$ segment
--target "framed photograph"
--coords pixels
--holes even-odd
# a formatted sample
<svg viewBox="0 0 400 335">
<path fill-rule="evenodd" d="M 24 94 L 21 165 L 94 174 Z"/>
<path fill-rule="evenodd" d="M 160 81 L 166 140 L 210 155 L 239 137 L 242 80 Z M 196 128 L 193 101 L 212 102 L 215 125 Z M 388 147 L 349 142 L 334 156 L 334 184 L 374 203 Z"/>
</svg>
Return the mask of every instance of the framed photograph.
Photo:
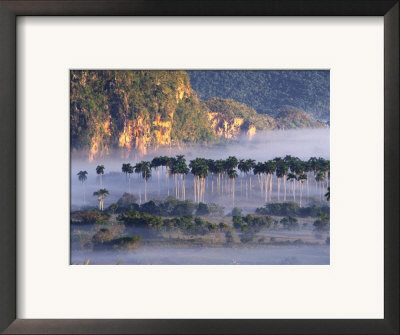
<svg viewBox="0 0 400 335">
<path fill-rule="evenodd" d="M 298 334 L 302 333 L 399 334 L 398 308 L 399 210 L 399 1 L 90 1 L 5 1 L 0 2 L 1 173 L 0 242 L 0 330 L 5 333 L 111 333 Z"/>
</svg>

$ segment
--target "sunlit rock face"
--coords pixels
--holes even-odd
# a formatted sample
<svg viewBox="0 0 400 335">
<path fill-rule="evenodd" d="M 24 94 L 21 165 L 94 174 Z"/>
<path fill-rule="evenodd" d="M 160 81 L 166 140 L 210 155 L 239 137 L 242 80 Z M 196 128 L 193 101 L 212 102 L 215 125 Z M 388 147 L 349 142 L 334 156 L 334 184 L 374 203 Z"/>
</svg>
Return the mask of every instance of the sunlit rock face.
<svg viewBox="0 0 400 335">
<path fill-rule="evenodd" d="M 85 153 L 90 161 L 104 157 L 116 151 L 124 158 L 143 156 L 150 150 L 166 146 L 184 146 L 189 143 L 211 143 L 219 139 L 233 140 L 243 136 L 252 139 L 257 132 L 274 129 L 311 128 L 325 127 L 323 123 L 314 120 L 304 111 L 286 109 L 280 112 L 276 120 L 267 114 L 259 114 L 253 109 L 232 99 L 213 98 L 206 101 L 201 101 L 191 87 L 189 78 L 186 71 L 71 71 L 70 119 L 71 123 L 71 150 Z"/>
<path fill-rule="evenodd" d="M 117 149 L 128 156 L 133 151 L 137 154 L 142 155 L 146 154 L 149 148 L 154 148 L 187 142 L 193 142 L 213 139 L 214 137 L 208 122 L 207 114 L 202 112 L 196 93 L 192 90 L 188 76 L 185 71 L 71 71 L 71 146 L 73 151 L 87 151 L 89 160 L 104 156 Z"/>
</svg>

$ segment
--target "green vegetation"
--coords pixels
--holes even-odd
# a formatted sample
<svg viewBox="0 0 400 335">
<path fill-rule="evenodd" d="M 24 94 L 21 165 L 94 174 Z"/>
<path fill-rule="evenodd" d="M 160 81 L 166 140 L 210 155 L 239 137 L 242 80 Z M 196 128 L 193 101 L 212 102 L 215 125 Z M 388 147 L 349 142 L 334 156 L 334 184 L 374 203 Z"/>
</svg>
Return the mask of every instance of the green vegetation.
<svg viewBox="0 0 400 335">
<path fill-rule="evenodd" d="M 106 224 L 108 219 L 110 218 L 110 215 L 96 210 L 88 210 L 84 211 L 76 211 L 71 213 L 71 223 L 76 224 L 88 225 L 97 224 Z"/>
<path fill-rule="evenodd" d="M 230 98 L 247 105 L 254 109 L 261 114 L 268 114 L 274 117 L 277 116 L 281 107 L 286 105 L 290 105 L 303 110 L 310 114 L 316 119 L 329 120 L 330 92 L 330 76 L 329 71 L 262 71 L 258 70 L 252 71 L 233 71 L 229 70 L 205 71 L 187 71 L 190 77 L 190 81 L 193 88 L 202 100 L 207 100 L 216 96 L 222 98 Z"/>
<path fill-rule="evenodd" d="M 71 92 L 70 97 L 71 145 L 72 149 L 82 149 L 95 152 L 106 152 L 114 147 L 125 147 L 130 149 L 134 133 L 139 133 L 141 137 L 141 145 L 145 146 L 159 143 L 164 127 L 167 132 L 171 131 L 170 137 L 164 141 L 175 143 L 192 142 L 205 142 L 215 139 L 208 125 L 207 115 L 201 112 L 200 102 L 196 94 L 192 91 L 187 73 L 183 71 L 129 71 L 115 70 L 99 71 L 75 70 L 71 72 Z"/>
<path fill-rule="evenodd" d="M 288 216 L 281 219 L 280 222 L 284 228 L 285 229 L 290 230 L 294 230 L 299 228 L 298 219 L 294 217 L 290 216 Z"/>
<path fill-rule="evenodd" d="M 118 232 L 109 230 L 108 228 L 103 228 L 94 234 L 92 238 L 93 248 L 97 250 L 105 248 L 120 249 L 132 249 L 136 248 L 138 244 L 142 241 L 142 237 L 137 235 L 131 236 L 128 235 L 118 236 Z"/>
<path fill-rule="evenodd" d="M 201 101 L 193 89 L 187 72 L 183 71 L 83 70 L 73 70 L 70 74 L 70 128 L 71 150 L 88 152 L 90 159 L 108 154 L 117 147 L 128 151 L 135 150 L 145 153 L 147 148 L 170 145 L 182 145 L 190 143 L 210 143 L 222 138 L 236 138 L 242 131 L 251 135 L 257 130 L 325 127 L 329 116 L 329 72 L 325 71 L 189 71 L 194 88 L 205 101 Z M 100 164 L 98 172 L 101 186 L 104 167 Z M 325 122 L 314 121 L 321 117 Z"/>
<path fill-rule="evenodd" d="M 241 118 L 245 120 L 242 126 L 241 124 L 241 129 L 247 131 L 251 125 L 255 126 L 257 130 L 267 130 L 274 129 L 276 126 L 275 120 L 271 116 L 264 114 L 258 114 L 254 109 L 236 101 L 231 99 L 212 98 L 208 100 L 201 103 L 204 110 L 211 113 L 217 113 L 221 114 L 222 119 L 230 120 L 234 118 Z"/>
<path fill-rule="evenodd" d="M 93 193 L 93 196 L 97 196 L 99 203 L 99 210 L 102 211 L 104 210 L 104 202 L 105 198 L 109 195 L 109 191 L 107 189 L 103 188 Z"/>
<path fill-rule="evenodd" d="M 323 231 L 329 231 L 330 219 L 329 215 L 324 213 L 321 213 L 316 221 L 315 220 L 313 224 L 315 232 L 316 231 L 322 232 Z"/>
<path fill-rule="evenodd" d="M 189 216 L 193 214 L 212 217 L 215 216 L 223 216 L 224 208 L 214 203 L 207 204 L 203 203 L 196 204 L 189 200 L 182 201 L 170 196 L 163 201 L 156 201 L 151 200 L 141 205 L 136 203 L 137 200 L 135 196 L 125 193 L 117 202 L 110 205 L 106 210 L 106 212 L 112 214 L 117 213 L 121 213 L 129 211 L 135 211 L 154 215 L 165 216 Z"/>
<path fill-rule="evenodd" d="M 256 213 L 264 215 L 288 216 L 307 217 L 316 217 L 323 213 L 328 214 L 330 210 L 329 206 L 323 205 L 313 205 L 309 207 L 300 207 L 297 203 L 293 202 L 287 202 L 285 203 L 268 203 L 263 207 L 256 209 Z"/>
<path fill-rule="evenodd" d="M 278 109 L 275 121 L 276 121 L 276 127 L 280 129 L 287 129 L 310 128 L 321 128 L 326 127 L 326 123 L 322 121 L 315 121 L 311 115 L 300 109 L 296 108 L 292 106 L 287 106 L 287 105 Z"/>
</svg>

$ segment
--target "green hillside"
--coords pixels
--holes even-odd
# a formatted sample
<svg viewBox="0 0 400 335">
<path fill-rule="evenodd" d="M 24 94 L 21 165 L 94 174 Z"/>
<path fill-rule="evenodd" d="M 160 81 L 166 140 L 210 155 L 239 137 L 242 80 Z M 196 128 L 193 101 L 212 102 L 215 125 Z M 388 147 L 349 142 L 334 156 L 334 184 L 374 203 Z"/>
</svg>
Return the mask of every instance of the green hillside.
<svg viewBox="0 0 400 335">
<path fill-rule="evenodd" d="M 282 106 L 289 105 L 302 110 L 309 114 L 315 119 L 329 120 L 330 110 L 330 75 L 329 71 L 295 71 L 291 70 L 271 71 L 265 71 L 257 70 L 255 71 L 229 70 L 205 71 L 195 70 L 193 71 L 187 71 L 190 77 L 191 85 L 198 95 L 203 100 L 207 100 L 213 97 L 225 98 L 229 98 L 245 104 L 255 109 L 257 113 L 266 114 L 276 117 L 279 111 Z"/>
</svg>

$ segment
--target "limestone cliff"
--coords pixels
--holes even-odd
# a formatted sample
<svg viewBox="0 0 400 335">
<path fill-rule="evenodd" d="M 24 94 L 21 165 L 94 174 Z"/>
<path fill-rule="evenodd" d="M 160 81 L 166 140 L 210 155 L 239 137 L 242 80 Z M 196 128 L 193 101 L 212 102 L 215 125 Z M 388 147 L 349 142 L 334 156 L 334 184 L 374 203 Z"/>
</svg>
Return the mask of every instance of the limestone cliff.
<svg viewBox="0 0 400 335">
<path fill-rule="evenodd" d="M 230 140 L 243 136 L 253 137 L 257 131 L 326 126 L 321 122 L 315 121 L 307 114 L 302 111 L 287 107 L 280 111 L 276 119 L 266 114 L 259 114 L 253 109 L 232 99 L 212 98 L 206 101 L 201 101 L 191 86 L 189 78 L 185 71 L 101 71 L 73 70 L 71 74 L 70 100 L 71 150 L 84 152 L 90 160 L 103 157 L 115 151 L 121 152 L 124 157 L 146 154 L 150 148 L 158 148 L 164 146 L 184 145 L 188 143 L 209 143 L 221 138 Z"/>
<path fill-rule="evenodd" d="M 165 146 L 187 142 L 208 141 L 214 140 L 214 136 L 208 124 L 207 115 L 202 112 L 196 93 L 191 89 L 188 75 L 183 71 L 71 71 L 71 150 L 78 150 L 89 151 L 89 160 L 109 154 L 113 148 L 121 148 L 127 157 L 133 152 L 145 155 L 149 147 Z"/>
<path fill-rule="evenodd" d="M 234 139 L 241 135 L 246 135 L 251 138 L 256 134 L 257 130 L 265 130 L 274 129 L 276 125 L 274 119 L 267 115 L 260 115 L 253 109 L 243 104 L 237 102 L 231 99 L 212 98 L 212 99 L 202 102 L 202 107 L 208 114 L 211 128 L 216 136 L 228 139 Z"/>
</svg>

